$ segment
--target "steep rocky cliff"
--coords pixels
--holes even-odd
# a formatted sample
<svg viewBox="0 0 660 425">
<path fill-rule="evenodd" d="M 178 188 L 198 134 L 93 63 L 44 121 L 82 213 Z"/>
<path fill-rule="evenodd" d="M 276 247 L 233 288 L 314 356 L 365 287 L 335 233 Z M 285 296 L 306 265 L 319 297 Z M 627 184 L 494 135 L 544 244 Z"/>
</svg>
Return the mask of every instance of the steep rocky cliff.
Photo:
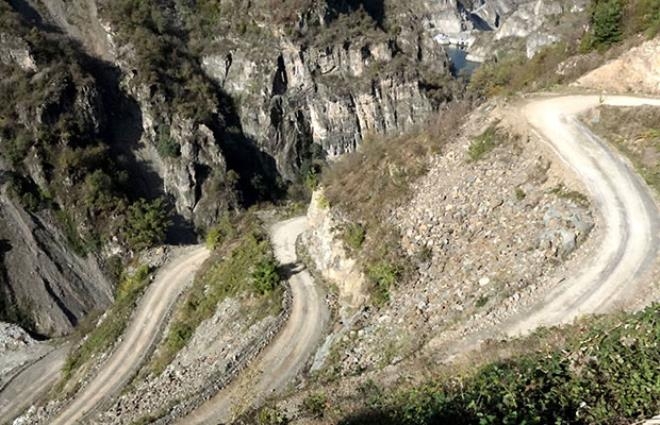
<svg viewBox="0 0 660 425">
<path fill-rule="evenodd" d="M 504 22 L 523 2 L 531 20 L 553 13 L 554 5 L 538 7 L 538 3 L 508 0 L 474 2 L 418 0 L 404 4 L 391 1 L 319 0 L 251 1 L 232 0 L 185 2 L 175 1 L 147 2 L 96 0 L 14 0 L 1 5 L 3 25 L 0 34 L 0 62 L 3 87 L 2 134 L 3 158 L 10 181 L 9 199 L 26 207 L 29 221 L 41 220 L 29 214 L 54 211 L 57 222 L 47 233 L 55 240 L 58 227 L 80 257 L 97 256 L 102 264 L 112 255 L 125 256 L 144 245 L 162 241 L 158 233 L 167 224 L 163 218 L 144 234 L 143 218 L 169 204 L 175 213 L 168 234 L 171 241 L 186 242 L 195 239 L 195 230 L 207 228 L 224 212 L 265 200 L 278 200 L 290 184 L 298 183 L 322 161 L 354 150 L 364 138 L 394 135 L 420 127 L 445 103 L 462 94 L 462 82 L 451 77 L 448 55 L 437 39 L 440 34 L 468 35 L 505 28 Z M 85 312 L 107 305 L 106 286 L 99 284 L 91 292 L 105 296 L 64 306 L 76 312 L 52 328 L 40 325 L 39 329 L 61 334 Z"/>
<path fill-rule="evenodd" d="M 393 16 L 385 28 L 385 7 L 352 2 L 288 1 L 272 10 L 267 2 L 200 2 L 196 5 L 171 2 L 139 8 L 129 2 L 43 0 L 39 2 L 16 2 L 18 11 L 36 13 L 43 24 L 58 27 L 83 46 L 87 53 L 104 60 L 121 71 L 114 81 L 103 81 L 106 90 L 119 90 L 137 104 L 134 112 L 121 114 L 121 126 L 132 127 L 114 140 L 120 152 L 134 158 L 133 170 L 142 175 L 146 192 L 153 196 L 161 192 L 171 196 L 181 217 L 205 228 L 228 206 L 271 197 L 283 186 L 276 181 L 296 181 L 315 160 L 353 150 L 366 134 L 398 134 L 422 123 L 443 102 L 451 99 L 459 88 L 449 78 L 447 57 L 443 49 L 418 27 L 417 15 Z M 237 198 L 231 197 L 234 188 L 240 189 Z"/>
<path fill-rule="evenodd" d="M 354 149 L 366 135 L 401 133 L 423 123 L 439 104 L 452 98 L 451 85 L 447 72 L 448 66 L 446 54 L 427 34 L 408 31 L 395 36 L 371 28 L 366 34 L 339 36 L 326 40 L 294 40 L 276 37 L 258 47 L 242 41 L 211 49 L 202 59 L 204 69 L 236 99 L 244 131 L 276 158 L 279 171 L 291 180 L 300 166 L 302 153 L 311 142 L 323 148 L 323 152 L 331 158 Z"/>
<path fill-rule="evenodd" d="M 159 177 L 161 191 L 173 197 L 178 214 L 204 228 L 232 202 L 220 199 L 232 190 L 222 190 L 235 183 L 226 170 L 234 170 L 243 199 L 249 202 L 277 192 L 278 175 L 285 182 L 296 181 L 315 160 L 352 151 L 366 135 L 393 135 L 419 127 L 442 103 L 452 99 L 461 89 L 450 77 L 448 58 L 438 40 L 470 45 L 478 37 L 475 54 L 483 56 L 493 40 L 531 35 L 530 53 L 557 37 L 535 33 L 547 17 L 563 12 L 563 3 L 514 0 L 480 1 L 415 1 L 405 5 L 387 1 L 324 1 L 316 0 L 273 2 L 264 0 L 256 2 L 226 0 L 215 2 L 144 4 L 140 8 L 130 2 L 41 0 L 29 2 L 45 21 L 62 29 L 90 53 L 120 68 L 119 83 L 126 94 L 138 103 L 138 115 L 129 116 L 138 131 L 133 152 L 142 165 Z M 191 113 L 179 104 L 191 105 L 191 97 L 198 111 Z M 171 155 L 164 154 L 159 147 L 170 142 Z"/>
</svg>

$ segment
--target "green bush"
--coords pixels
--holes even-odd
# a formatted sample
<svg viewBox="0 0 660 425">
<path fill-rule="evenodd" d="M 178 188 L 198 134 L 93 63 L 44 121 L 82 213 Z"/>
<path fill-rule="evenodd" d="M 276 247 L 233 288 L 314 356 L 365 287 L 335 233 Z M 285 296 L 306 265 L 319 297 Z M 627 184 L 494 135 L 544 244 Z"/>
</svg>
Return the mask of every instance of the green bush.
<svg viewBox="0 0 660 425">
<path fill-rule="evenodd" d="M 468 149 L 468 155 L 471 161 L 477 161 L 481 159 L 501 143 L 501 137 L 498 133 L 497 123 L 491 125 L 481 134 L 472 141 Z"/>
<path fill-rule="evenodd" d="M 363 225 L 355 223 L 348 223 L 344 228 L 343 235 L 343 239 L 346 245 L 350 250 L 357 251 L 361 248 L 365 240 L 366 235 L 366 231 Z"/>
<path fill-rule="evenodd" d="M 505 424 L 609 424 L 632 423 L 656 415 L 660 408 L 660 351 L 657 344 L 660 339 L 660 305 L 656 304 L 638 313 L 617 317 L 596 318 L 568 329 L 541 332 L 529 338 L 541 338 L 547 334 L 550 341 L 560 333 L 567 339 L 557 348 L 541 342 L 539 351 L 488 364 L 471 374 L 432 382 L 420 387 L 391 392 L 379 399 L 376 405 L 366 405 L 364 411 L 342 421 L 346 425 L 370 424 L 377 423 L 385 425 L 462 424 L 486 425 Z"/>
<path fill-rule="evenodd" d="M 592 0 L 589 10 L 591 27 L 589 32 L 583 36 L 580 47 L 583 52 L 595 49 L 603 50 L 628 37 L 642 33 L 652 39 L 660 30 L 660 3 L 656 0 Z"/>
<path fill-rule="evenodd" d="M 489 299 L 489 296 L 487 295 L 483 295 L 479 297 L 475 303 L 475 307 L 480 308 L 484 306 L 488 303 Z"/>
<path fill-rule="evenodd" d="M 169 127 L 163 126 L 159 126 L 158 130 L 157 149 L 160 155 L 164 157 L 174 158 L 180 156 L 180 150 L 181 148 L 178 142 L 171 137 Z"/>
<path fill-rule="evenodd" d="M 247 213 L 232 219 L 223 219 L 224 224 L 218 226 L 232 230 L 219 232 L 225 235 L 218 239 L 214 253 L 196 276 L 192 287 L 176 310 L 164 343 L 158 350 L 158 355 L 151 360 L 151 369 L 156 373 L 161 373 L 183 347 L 185 347 L 201 322 L 213 316 L 219 302 L 229 297 L 245 294 L 255 297 L 260 304 L 260 315 L 277 314 L 281 306 L 281 291 L 277 284 L 280 280 L 277 264 L 274 259 L 271 246 L 259 220 L 253 214 Z"/>
<path fill-rule="evenodd" d="M 225 214 L 221 218 L 218 223 L 210 228 L 207 232 L 205 240 L 208 250 L 214 250 L 219 246 L 226 240 L 235 236 L 235 231 L 233 225 L 229 216 Z"/>
<path fill-rule="evenodd" d="M 252 273 L 253 284 L 256 291 L 262 294 L 265 294 L 274 290 L 281 279 L 278 268 L 278 264 L 273 256 L 268 255 L 257 262 Z"/>
<path fill-rule="evenodd" d="M 144 199 L 139 200 L 129 206 L 125 226 L 122 233 L 124 239 L 131 248 L 138 251 L 152 247 L 163 242 L 167 231 L 171 223 L 170 218 L 170 210 L 163 198 L 158 198 L 152 201 L 148 201 Z"/>
<path fill-rule="evenodd" d="M 591 47 L 604 48 L 620 41 L 622 34 L 622 25 L 623 7 L 622 0 L 592 0 L 591 7 L 591 22 L 593 26 L 590 37 L 587 37 L 588 42 L 591 43 Z"/>
<path fill-rule="evenodd" d="M 324 415 L 327 404 L 328 403 L 327 396 L 324 392 L 315 392 L 306 397 L 303 401 L 303 406 L 307 412 L 316 417 L 321 417 Z"/>
<path fill-rule="evenodd" d="M 394 286 L 401 274 L 401 270 L 396 265 L 386 261 L 383 260 L 367 265 L 366 274 L 373 287 L 372 296 L 372 301 L 377 305 L 382 305 L 389 301 L 389 292 L 392 286 Z"/>
<path fill-rule="evenodd" d="M 257 425 L 285 425 L 290 422 L 289 418 L 279 409 L 275 407 L 267 407 L 260 409 L 257 415 Z"/>
</svg>

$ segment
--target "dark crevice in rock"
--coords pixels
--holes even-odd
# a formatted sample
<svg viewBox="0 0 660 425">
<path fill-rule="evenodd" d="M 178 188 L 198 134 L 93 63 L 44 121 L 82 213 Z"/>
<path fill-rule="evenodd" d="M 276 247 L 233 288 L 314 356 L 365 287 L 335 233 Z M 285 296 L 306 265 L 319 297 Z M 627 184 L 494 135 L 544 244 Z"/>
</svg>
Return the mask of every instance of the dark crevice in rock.
<svg viewBox="0 0 660 425">
<path fill-rule="evenodd" d="M 385 6 L 383 0 L 327 0 L 326 2 L 331 13 L 329 21 L 335 16 L 331 15 L 345 14 L 344 15 L 353 13 L 359 10 L 363 10 L 382 30 L 385 19 Z"/>
<path fill-rule="evenodd" d="M 283 56 L 279 55 L 277 59 L 277 70 L 273 79 L 272 92 L 273 96 L 283 95 L 287 90 L 288 81 L 287 80 L 285 65 Z"/>
<path fill-rule="evenodd" d="M 46 291 L 50 297 L 74 328 L 78 322 L 78 318 L 71 311 L 67 306 L 67 305 L 61 298 L 54 290 L 50 283 L 47 279 L 43 279 L 43 284 Z"/>
<path fill-rule="evenodd" d="M 356 131 L 360 140 L 362 140 L 363 136 L 362 130 L 359 119 L 358 119 L 356 115 L 355 123 L 356 127 Z M 349 97 L 350 105 L 353 110 L 355 110 L 356 106 L 355 100 L 352 94 Z M 375 89 L 372 84 L 372 90 L 376 90 Z"/>
<path fill-rule="evenodd" d="M 59 32 L 59 29 L 45 22 L 40 14 L 28 1 L 24 0 L 9 0 L 9 3 L 16 12 L 28 23 L 42 30 L 49 32 Z"/>
<path fill-rule="evenodd" d="M 233 57 L 231 53 L 228 53 L 225 58 L 225 74 L 222 82 L 224 85 L 224 83 L 226 80 L 233 62 Z"/>
<path fill-rule="evenodd" d="M 194 204 L 195 206 L 199 203 L 203 196 L 202 189 L 204 184 L 211 174 L 211 168 L 204 164 L 196 163 L 192 166 L 194 167 L 195 185 L 195 197 Z"/>
<path fill-rule="evenodd" d="M 470 20 L 473 24 L 475 29 L 481 31 L 493 31 L 493 28 L 483 19 L 478 15 L 470 12 L 469 17 Z M 498 17 L 497 15 L 495 23 L 497 28 L 499 20 L 499 15 Z"/>
</svg>

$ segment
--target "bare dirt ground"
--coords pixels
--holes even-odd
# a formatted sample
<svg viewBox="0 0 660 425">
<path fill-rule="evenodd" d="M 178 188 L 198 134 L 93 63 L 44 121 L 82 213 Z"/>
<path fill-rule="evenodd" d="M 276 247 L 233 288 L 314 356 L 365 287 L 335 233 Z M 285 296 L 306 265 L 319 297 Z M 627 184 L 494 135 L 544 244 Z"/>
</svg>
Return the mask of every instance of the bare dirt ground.
<svg viewBox="0 0 660 425">
<path fill-rule="evenodd" d="M 645 42 L 638 46 L 631 49 L 620 57 L 590 72 L 579 79 L 574 85 L 578 87 L 582 87 L 621 93 L 644 93 L 656 95 L 660 94 L 660 52 L 660 36 Z"/>
<path fill-rule="evenodd" d="M 4 387 L 0 393 L 0 423 L 8 423 L 14 418 L 19 415 L 35 401 L 44 395 L 60 376 L 60 371 L 64 365 L 67 353 L 70 347 L 68 344 L 54 349 L 49 353 L 23 370 L 18 374 Z"/>
<path fill-rule="evenodd" d="M 307 217 L 298 217 L 275 224 L 271 229 L 271 236 L 277 260 L 286 268 L 292 271 L 289 280 L 293 302 L 289 319 L 284 329 L 253 364 L 231 384 L 190 415 L 182 419 L 179 424 L 214 424 L 230 422 L 245 409 L 260 404 L 268 397 L 287 386 L 302 370 L 321 341 L 329 318 L 329 313 L 323 293 L 316 287 L 313 278 L 298 262 L 295 249 L 297 236 L 304 231 L 307 225 Z"/>
</svg>

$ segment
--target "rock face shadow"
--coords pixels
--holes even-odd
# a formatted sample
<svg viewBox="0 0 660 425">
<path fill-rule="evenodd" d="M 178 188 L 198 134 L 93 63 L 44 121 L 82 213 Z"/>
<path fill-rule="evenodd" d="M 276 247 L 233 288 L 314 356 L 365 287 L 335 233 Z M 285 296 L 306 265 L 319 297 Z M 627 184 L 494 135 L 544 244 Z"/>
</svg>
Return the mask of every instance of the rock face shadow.
<svg viewBox="0 0 660 425">
<path fill-rule="evenodd" d="M 135 152 L 145 146 L 142 141 L 143 131 L 143 120 L 141 108 L 137 101 L 126 93 L 120 88 L 121 70 L 113 64 L 97 58 L 81 53 L 84 57 L 86 65 L 94 77 L 101 94 L 103 105 L 103 111 L 106 117 L 105 124 L 102 129 L 101 138 L 107 142 L 113 159 L 119 167 L 127 171 L 129 175 L 128 181 L 131 186 L 124 191 L 130 196 L 132 201 L 142 198 L 151 199 L 162 197 L 166 198 L 170 206 L 174 206 L 174 201 L 171 195 L 165 193 L 163 180 L 158 173 L 136 156 Z M 175 211 L 172 218 L 172 225 L 166 236 L 166 244 L 187 244 L 196 243 L 197 237 L 195 230 L 191 223 Z M 82 46 L 78 49 L 82 53 Z"/>
<path fill-rule="evenodd" d="M 287 263 L 289 264 L 284 264 L 278 267 L 278 272 L 280 276 L 283 280 L 287 280 L 306 269 L 302 263 Z"/>
</svg>

